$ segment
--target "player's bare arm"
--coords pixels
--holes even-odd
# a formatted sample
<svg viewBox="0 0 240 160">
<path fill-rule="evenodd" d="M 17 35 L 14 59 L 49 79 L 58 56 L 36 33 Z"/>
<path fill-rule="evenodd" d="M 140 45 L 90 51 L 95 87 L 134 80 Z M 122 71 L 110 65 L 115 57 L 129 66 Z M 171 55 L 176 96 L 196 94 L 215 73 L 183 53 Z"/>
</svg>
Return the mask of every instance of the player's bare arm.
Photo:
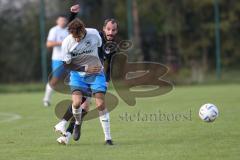
<svg viewBox="0 0 240 160">
<path fill-rule="evenodd" d="M 52 48 L 56 46 L 61 46 L 62 44 L 62 42 L 49 41 L 48 40 L 46 44 L 47 48 Z"/>
</svg>

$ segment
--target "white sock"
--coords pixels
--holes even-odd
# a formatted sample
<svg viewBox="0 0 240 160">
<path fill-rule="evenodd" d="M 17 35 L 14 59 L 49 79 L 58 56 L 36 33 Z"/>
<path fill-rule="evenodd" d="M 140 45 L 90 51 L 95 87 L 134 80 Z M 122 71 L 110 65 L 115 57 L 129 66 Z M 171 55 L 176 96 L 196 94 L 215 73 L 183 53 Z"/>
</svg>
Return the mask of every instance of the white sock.
<svg viewBox="0 0 240 160">
<path fill-rule="evenodd" d="M 51 98 L 51 97 L 53 90 L 49 84 L 48 82 L 45 89 L 45 94 L 43 100 L 44 101 L 50 102 Z"/>
<path fill-rule="evenodd" d="M 99 111 L 99 117 L 100 115 L 99 119 L 102 126 L 105 137 L 105 141 L 107 140 L 111 140 L 112 138 L 111 139 L 110 128 L 110 117 L 108 112 L 107 109 L 102 110 L 104 111 Z"/>
<path fill-rule="evenodd" d="M 67 123 L 68 122 L 64 119 L 62 119 L 60 123 L 63 123 L 65 126 Z"/>
<path fill-rule="evenodd" d="M 66 132 L 66 137 L 69 138 L 70 138 L 72 134 L 70 132 Z"/>
<path fill-rule="evenodd" d="M 72 112 L 74 117 L 76 121 L 75 123 L 78 125 L 79 125 L 81 121 L 81 117 L 82 109 L 81 107 L 77 109 L 75 109 L 72 105 Z"/>
</svg>

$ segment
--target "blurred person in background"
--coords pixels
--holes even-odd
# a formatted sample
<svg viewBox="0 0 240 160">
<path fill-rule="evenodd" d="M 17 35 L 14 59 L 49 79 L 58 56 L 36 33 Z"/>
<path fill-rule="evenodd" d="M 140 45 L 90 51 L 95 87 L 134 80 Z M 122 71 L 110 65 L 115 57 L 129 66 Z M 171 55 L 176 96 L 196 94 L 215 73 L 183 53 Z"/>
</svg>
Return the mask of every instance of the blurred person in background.
<svg viewBox="0 0 240 160">
<path fill-rule="evenodd" d="M 47 48 L 52 48 L 52 74 L 53 73 L 52 77 L 46 85 L 44 98 L 43 99 L 43 105 L 46 107 L 50 106 L 51 98 L 53 91 L 52 85 L 53 86 L 55 86 L 59 79 L 59 78 L 63 72 L 64 66 L 63 68 L 62 55 L 62 50 L 61 48 L 62 42 L 69 34 L 66 26 L 67 24 L 67 19 L 65 16 L 61 15 L 57 18 L 56 22 L 56 26 L 52 27 L 50 30 L 48 35 L 46 44 Z M 62 68 L 57 70 L 59 71 L 57 72 L 53 72 L 55 70 L 60 67 Z"/>
</svg>

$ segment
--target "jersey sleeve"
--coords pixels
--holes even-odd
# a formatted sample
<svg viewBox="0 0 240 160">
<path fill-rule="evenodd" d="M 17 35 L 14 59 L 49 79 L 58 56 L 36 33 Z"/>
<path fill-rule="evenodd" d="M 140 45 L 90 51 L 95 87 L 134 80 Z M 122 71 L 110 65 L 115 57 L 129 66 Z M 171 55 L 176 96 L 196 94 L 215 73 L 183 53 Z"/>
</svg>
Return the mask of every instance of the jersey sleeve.
<svg viewBox="0 0 240 160">
<path fill-rule="evenodd" d="M 53 28 L 51 29 L 50 30 L 48 36 L 47 41 L 56 41 L 56 32 L 54 28 Z"/>
<path fill-rule="evenodd" d="M 102 39 L 99 33 L 99 31 L 97 35 L 98 39 L 98 47 L 101 47 L 102 45 Z"/>
<path fill-rule="evenodd" d="M 70 53 L 69 49 L 70 51 L 69 46 L 69 38 L 68 37 L 63 40 L 61 50 L 62 48 L 62 61 L 67 61 L 68 58 L 69 60 L 69 53 L 70 55 L 69 51 Z"/>
<path fill-rule="evenodd" d="M 78 13 L 70 12 L 68 16 L 68 24 L 74 20 L 77 16 Z"/>
</svg>

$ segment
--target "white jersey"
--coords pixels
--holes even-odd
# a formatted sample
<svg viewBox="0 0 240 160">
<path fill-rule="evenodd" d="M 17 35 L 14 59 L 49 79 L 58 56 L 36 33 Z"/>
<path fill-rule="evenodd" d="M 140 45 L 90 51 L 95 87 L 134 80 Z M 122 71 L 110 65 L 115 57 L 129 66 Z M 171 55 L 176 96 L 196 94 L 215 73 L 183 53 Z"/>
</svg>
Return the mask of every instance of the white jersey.
<svg viewBox="0 0 240 160">
<path fill-rule="evenodd" d="M 62 42 L 69 34 L 67 28 L 62 28 L 58 26 L 54 26 L 56 27 L 51 28 L 48 35 L 47 41 Z M 53 46 L 52 59 L 53 60 L 62 60 L 62 51 L 61 46 L 55 46 L 54 48 Z"/>
<path fill-rule="evenodd" d="M 80 66 L 94 66 L 99 65 L 97 66 L 102 66 L 102 64 L 99 58 L 98 53 L 98 47 L 101 47 L 102 43 L 102 40 L 100 36 L 98 31 L 95 29 L 90 28 L 86 28 L 87 33 L 86 34 L 84 38 L 79 42 L 78 43 L 72 35 L 67 36 L 64 40 L 62 44 L 63 60 L 64 61 L 66 61 L 66 57 L 71 57 L 71 63 Z M 84 73 L 81 73 L 81 75 L 84 75 Z"/>
</svg>

